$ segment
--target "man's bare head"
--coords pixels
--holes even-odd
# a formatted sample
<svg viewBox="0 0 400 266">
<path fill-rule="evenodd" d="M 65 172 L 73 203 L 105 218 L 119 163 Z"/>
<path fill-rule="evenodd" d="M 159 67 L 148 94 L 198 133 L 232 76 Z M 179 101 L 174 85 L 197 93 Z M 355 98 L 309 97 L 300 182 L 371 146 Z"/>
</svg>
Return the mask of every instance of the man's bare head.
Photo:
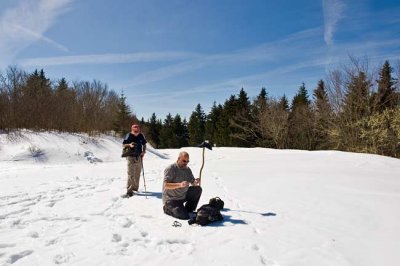
<svg viewBox="0 0 400 266">
<path fill-rule="evenodd" d="M 186 167 L 189 162 L 189 155 L 186 151 L 182 151 L 181 153 L 180 151 L 178 158 L 177 163 L 179 167 Z"/>
</svg>

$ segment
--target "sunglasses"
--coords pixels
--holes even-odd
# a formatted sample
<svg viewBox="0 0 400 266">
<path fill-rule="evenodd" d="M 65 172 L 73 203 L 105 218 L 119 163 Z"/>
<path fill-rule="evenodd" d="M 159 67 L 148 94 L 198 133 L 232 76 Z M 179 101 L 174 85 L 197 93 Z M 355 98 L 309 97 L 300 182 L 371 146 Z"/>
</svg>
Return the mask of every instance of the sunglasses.
<svg viewBox="0 0 400 266">
<path fill-rule="evenodd" d="M 180 160 L 184 163 L 189 163 L 189 160 Z"/>
</svg>

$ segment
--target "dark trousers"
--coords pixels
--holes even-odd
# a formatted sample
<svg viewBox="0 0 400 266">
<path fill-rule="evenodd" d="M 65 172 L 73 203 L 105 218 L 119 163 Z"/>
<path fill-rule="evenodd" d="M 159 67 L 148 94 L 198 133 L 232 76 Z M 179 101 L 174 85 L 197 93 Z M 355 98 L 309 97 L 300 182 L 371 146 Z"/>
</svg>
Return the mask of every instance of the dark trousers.
<svg viewBox="0 0 400 266">
<path fill-rule="evenodd" d="M 182 200 L 170 200 L 165 202 L 165 204 L 163 208 L 165 214 L 172 216 L 176 218 L 184 220 L 188 220 L 190 218 L 189 216 L 189 212 L 192 212 L 196 210 L 199 201 L 202 193 L 202 188 L 199 186 L 191 186 L 190 188 L 189 186 L 186 196 L 186 198 Z"/>
</svg>

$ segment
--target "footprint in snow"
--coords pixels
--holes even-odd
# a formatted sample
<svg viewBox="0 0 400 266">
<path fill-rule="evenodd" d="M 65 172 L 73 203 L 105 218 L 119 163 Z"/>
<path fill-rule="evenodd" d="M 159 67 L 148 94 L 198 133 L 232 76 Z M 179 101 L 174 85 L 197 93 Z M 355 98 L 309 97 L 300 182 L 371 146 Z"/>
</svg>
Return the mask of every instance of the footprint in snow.
<svg viewBox="0 0 400 266">
<path fill-rule="evenodd" d="M 12 264 L 21 259 L 33 253 L 33 250 L 27 250 L 20 252 L 21 253 L 14 254 L 9 257 L 7 261 L 7 263 Z"/>
<path fill-rule="evenodd" d="M 119 218 L 117 219 L 117 223 L 123 228 L 128 228 L 132 226 L 133 224 L 133 223 L 129 218 L 123 217 L 124 218 Z"/>
<path fill-rule="evenodd" d="M 59 254 L 55 256 L 53 260 L 55 264 L 60 264 L 67 263 L 70 259 L 70 258 L 74 256 L 74 254 L 72 253 L 67 253 L 63 254 Z"/>
<path fill-rule="evenodd" d="M 38 232 L 32 231 L 33 232 L 29 232 L 27 235 L 28 237 L 35 238 L 39 238 L 39 236 Z"/>
<path fill-rule="evenodd" d="M 117 234 L 113 234 L 112 239 L 111 241 L 114 242 L 120 242 L 122 239 L 121 235 Z"/>
<path fill-rule="evenodd" d="M 58 238 L 53 239 L 49 240 L 45 243 L 45 246 L 48 246 L 56 244 L 58 242 Z"/>
</svg>

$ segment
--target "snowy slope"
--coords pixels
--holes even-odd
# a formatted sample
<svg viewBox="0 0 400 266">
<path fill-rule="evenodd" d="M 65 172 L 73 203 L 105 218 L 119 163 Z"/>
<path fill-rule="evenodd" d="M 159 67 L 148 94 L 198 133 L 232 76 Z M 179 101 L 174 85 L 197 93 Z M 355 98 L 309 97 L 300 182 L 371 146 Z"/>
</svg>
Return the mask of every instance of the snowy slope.
<svg viewBox="0 0 400 266">
<path fill-rule="evenodd" d="M 181 220 L 182 227 L 172 227 L 175 219 L 162 213 L 161 190 L 164 167 L 175 161 L 180 150 L 157 150 L 150 148 L 144 162 L 146 185 L 150 196 L 138 195 L 126 200 L 119 196 L 125 192 L 126 172 L 125 160 L 120 157 L 122 140 L 107 136 L 92 138 L 81 134 L 37 133 L 24 131 L 19 134 L 10 135 L 0 134 L 0 265 L 174 265 L 394 265 L 400 264 L 400 160 L 381 156 L 330 151 L 316 152 L 263 149 L 215 148 L 211 151 L 206 150 L 202 184 L 204 190 L 200 205 L 208 202 L 209 197 L 220 196 L 225 202 L 224 221 L 207 227 L 191 226 Z M 184 148 L 191 154 L 190 165 L 196 177 L 200 171 L 202 150 L 198 148 Z M 141 191 L 145 190 L 141 179 Z"/>
</svg>

